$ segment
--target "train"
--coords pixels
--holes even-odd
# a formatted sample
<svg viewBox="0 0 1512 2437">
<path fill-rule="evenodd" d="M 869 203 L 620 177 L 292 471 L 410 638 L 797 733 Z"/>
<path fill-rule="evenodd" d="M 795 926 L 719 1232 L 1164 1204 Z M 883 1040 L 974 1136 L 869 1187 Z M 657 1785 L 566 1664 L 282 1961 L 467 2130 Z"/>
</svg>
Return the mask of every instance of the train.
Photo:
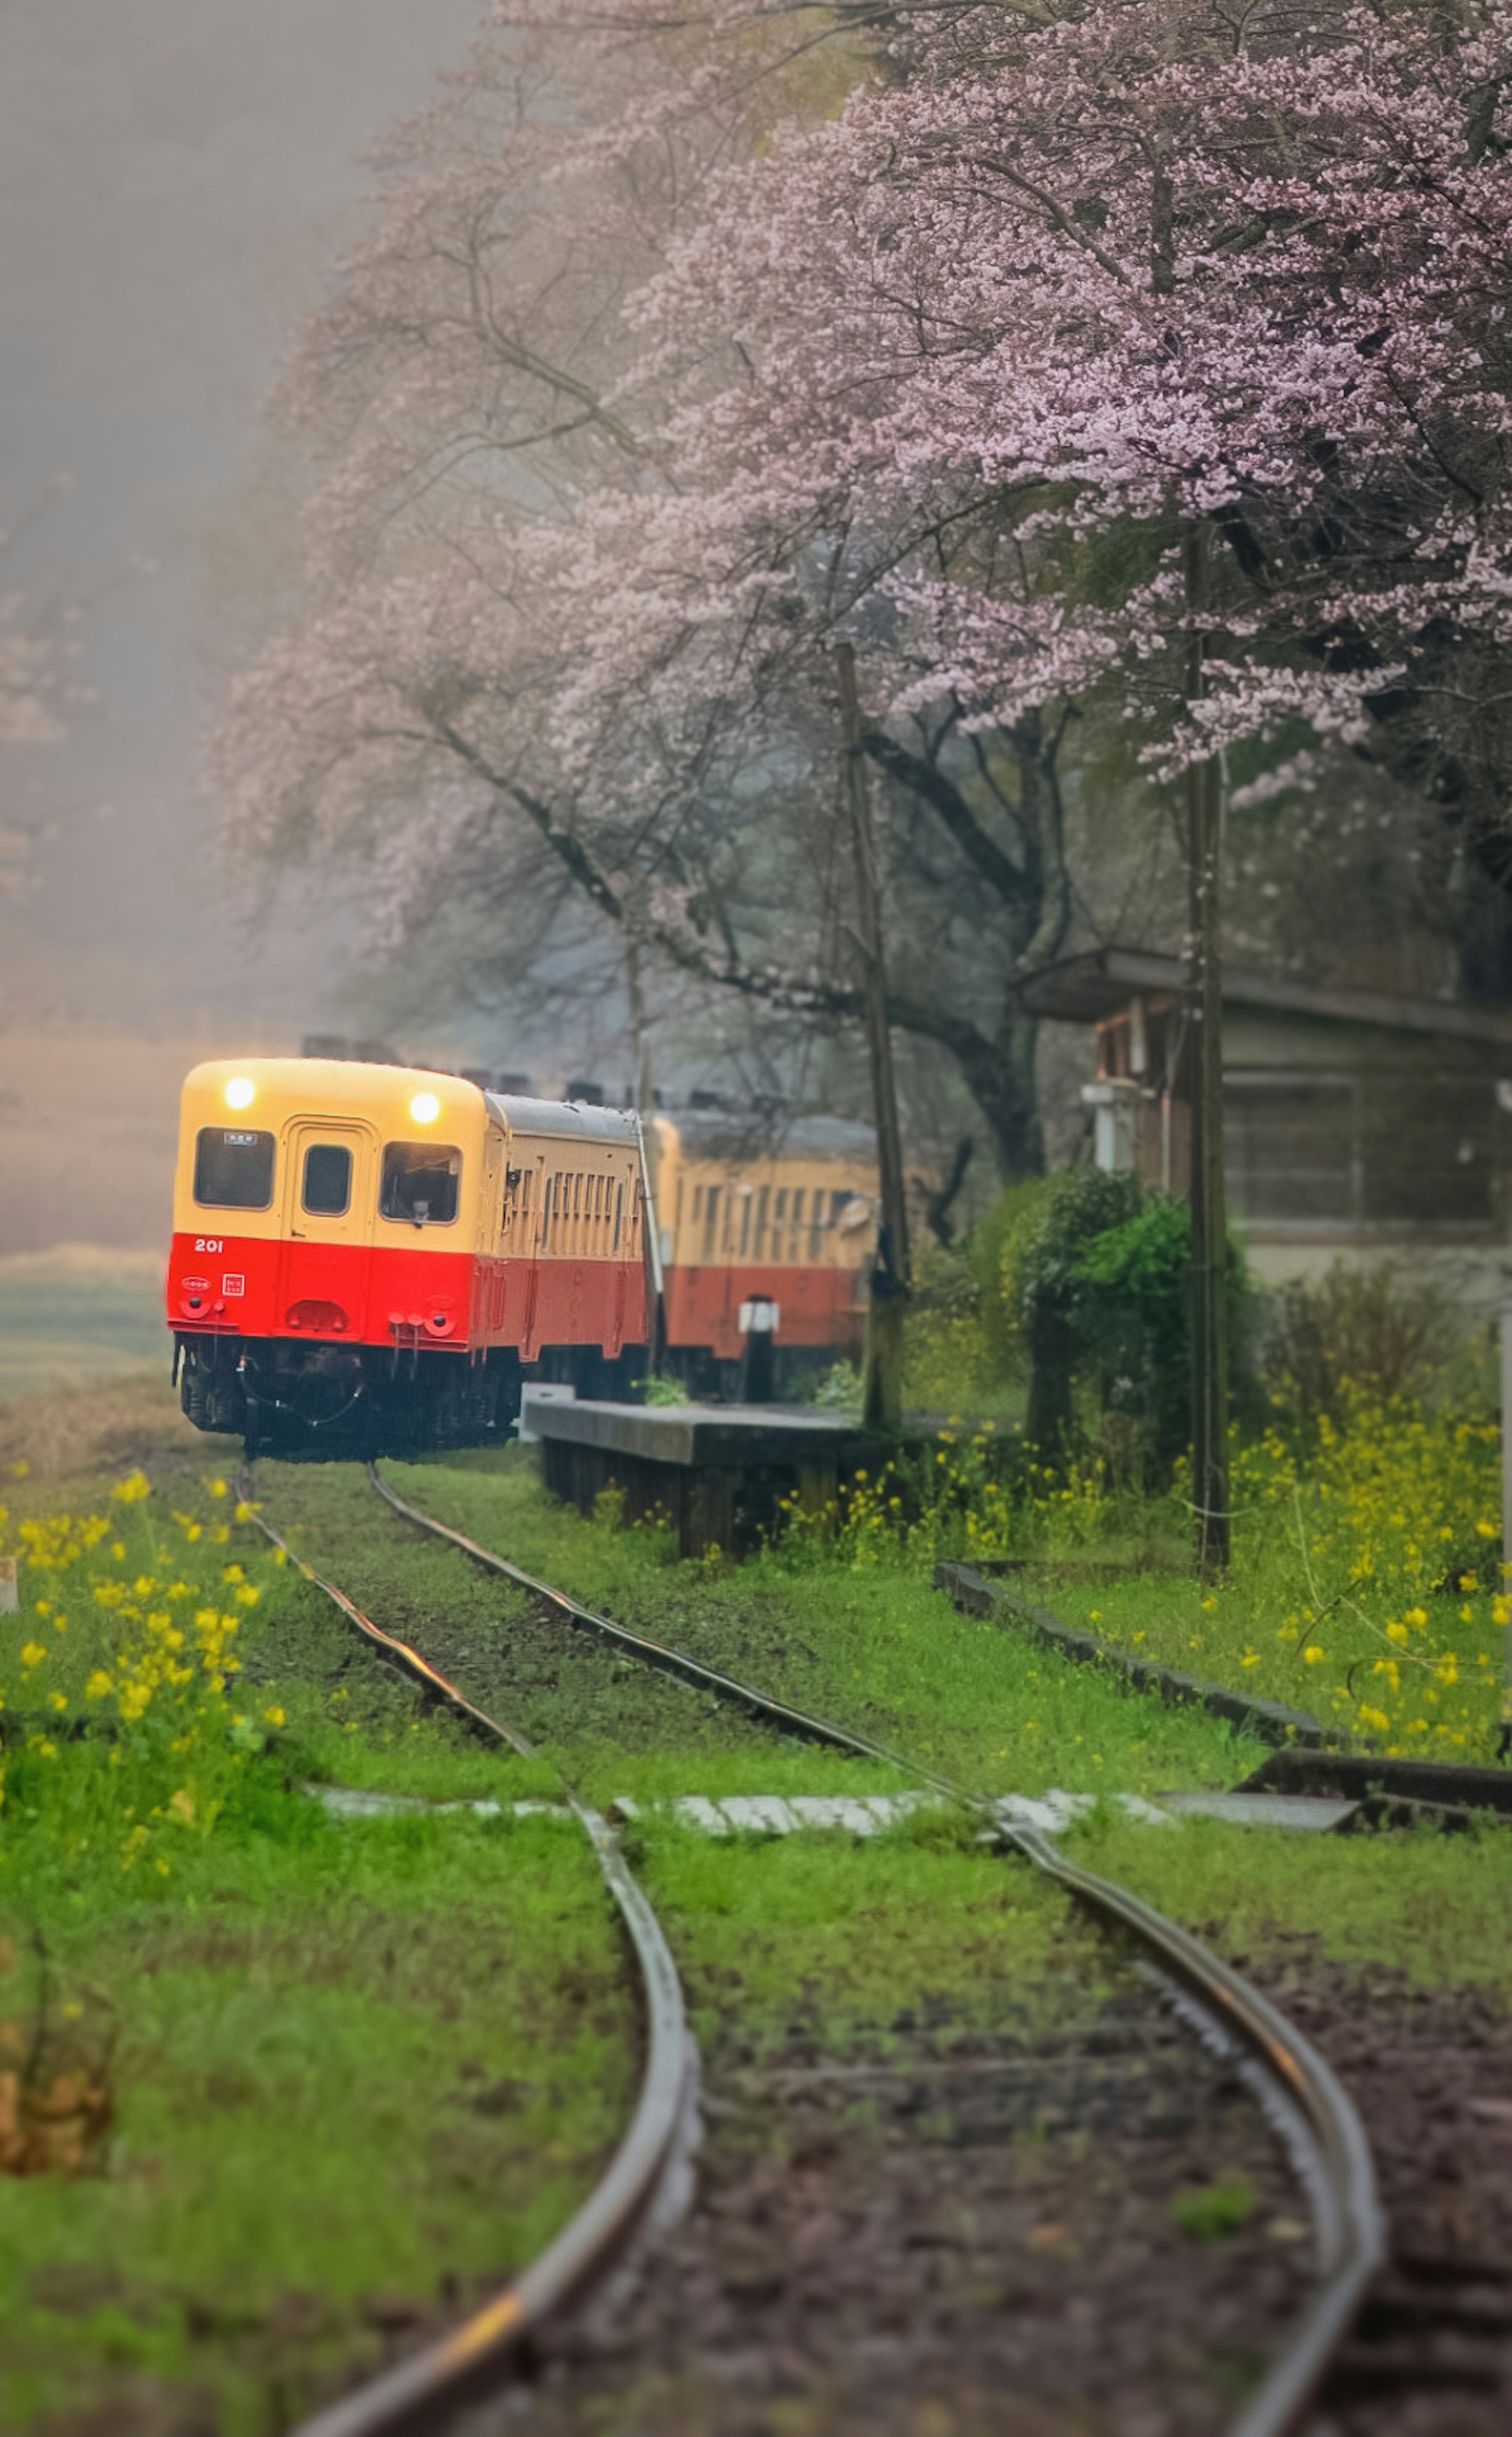
<svg viewBox="0 0 1512 2437">
<path fill-rule="evenodd" d="M 528 1377 L 568 1383 L 582 1395 L 634 1400 L 654 1369 L 680 1376 L 694 1394 L 762 1398 L 796 1386 L 804 1372 L 859 1350 L 876 1225 L 877 1165 L 871 1130 L 825 1119 L 792 1119 L 775 1143 L 759 1124 L 708 1110 L 657 1113 L 646 1131 L 634 1112 L 495 1091 L 463 1076 L 340 1058 L 214 1060 L 194 1068 L 182 1087 L 165 1310 L 182 1411 L 199 1429 L 241 1436 L 249 1448 L 344 1456 L 460 1446 L 509 1434 Z"/>
</svg>

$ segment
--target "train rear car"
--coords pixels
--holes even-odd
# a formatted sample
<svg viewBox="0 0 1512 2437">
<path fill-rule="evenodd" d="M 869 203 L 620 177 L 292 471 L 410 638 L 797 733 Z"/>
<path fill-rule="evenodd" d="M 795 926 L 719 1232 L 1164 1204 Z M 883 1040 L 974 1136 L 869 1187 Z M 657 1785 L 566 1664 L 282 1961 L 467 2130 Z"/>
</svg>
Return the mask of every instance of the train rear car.
<svg viewBox="0 0 1512 2437">
<path fill-rule="evenodd" d="M 875 1252 L 878 1179 L 875 1134 L 869 1126 L 826 1117 L 788 1118 L 774 1133 L 759 1120 L 725 1111 L 681 1110 L 655 1117 L 655 1205 L 661 1227 L 666 1360 L 697 1394 L 757 1399 L 792 1394 L 813 1373 L 860 1353 L 863 1335 L 867 1280 Z"/>
<path fill-rule="evenodd" d="M 216 1061 L 195 1068 L 183 1086 L 166 1309 L 184 1411 L 198 1427 L 310 1452 L 352 1453 L 469 1443 L 508 1428 L 526 1375 L 569 1378 L 584 1393 L 623 1393 L 643 1369 L 652 1311 L 644 1165 L 638 1118 L 628 1113 L 499 1096 L 460 1078 L 403 1067 L 306 1059 Z"/>
</svg>

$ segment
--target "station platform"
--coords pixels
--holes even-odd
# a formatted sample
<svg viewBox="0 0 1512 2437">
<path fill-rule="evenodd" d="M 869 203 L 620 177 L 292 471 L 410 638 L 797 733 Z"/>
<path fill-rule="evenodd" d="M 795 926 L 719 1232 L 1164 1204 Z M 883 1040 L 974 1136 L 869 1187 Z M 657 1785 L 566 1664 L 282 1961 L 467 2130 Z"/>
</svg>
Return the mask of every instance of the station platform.
<svg viewBox="0 0 1512 2437">
<path fill-rule="evenodd" d="M 562 1389 L 528 1385 L 523 1395 L 519 1436 L 541 1444 L 546 1484 L 552 1494 L 590 1514 L 601 1491 L 614 1486 L 622 1492 L 626 1522 L 660 1512 L 676 1530 L 680 1554 L 699 1556 L 714 1546 L 731 1554 L 745 1553 L 777 1524 L 782 1501 L 795 1499 L 802 1509 L 817 1513 L 836 1496 L 841 1481 L 878 1453 L 854 1415 L 792 1407 L 634 1406 L 576 1398 Z"/>
</svg>

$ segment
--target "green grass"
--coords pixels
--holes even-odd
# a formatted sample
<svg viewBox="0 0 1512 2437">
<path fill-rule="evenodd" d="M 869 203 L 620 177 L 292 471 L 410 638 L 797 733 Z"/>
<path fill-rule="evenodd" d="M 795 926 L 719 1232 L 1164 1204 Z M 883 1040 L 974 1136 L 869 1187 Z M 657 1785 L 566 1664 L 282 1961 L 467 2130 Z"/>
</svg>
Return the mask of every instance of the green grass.
<svg viewBox="0 0 1512 2437">
<path fill-rule="evenodd" d="M 504 2276 L 535 2253 L 577 2204 L 622 2125 L 634 2082 L 635 2012 L 600 1875 L 579 1833 L 548 1822 L 479 1822 L 463 1816 L 334 1824 L 265 1762 L 247 1771 L 237 1801 L 207 1838 L 185 1835 L 169 1879 L 132 1885 L 19 1839 L 0 1870 L 0 1912 L 23 1959 L 0 1984 L 0 2008 L 29 2030 L 37 2001 L 30 1940 L 43 1939 L 58 1988 L 113 2018 L 116 2113 L 106 2173 L 0 2179 L 0 2415 L 8 2428 L 63 2407 L 103 2409 L 117 2377 L 139 2370 L 211 2392 L 217 2427 L 238 2437 L 282 2426 L 323 2371 L 378 2358 L 368 2303 L 395 2292 L 431 2308 Z"/>
<path fill-rule="evenodd" d="M 417 1504 L 575 1595 L 730 1674 L 885 1742 L 913 1762 L 936 1766 L 982 1791 L 1101 1790 L 1232 1783 L 1258 1764 L 1262 1747 L 1207 1716 L 1126 1693 L 990 1622 L 959 1617 L 921 1572 L 805 1563 L 795 1570 L 775 1552 L 739 1568 L 676 1561 L 663 1534 L 617 1532 L 546 1499 L 530 1466 L 514 1459 L 490 1466 L 386 1466 L 387 1477 Z M 538 1617 L 526 1596 L 383 1511 L 356 1468 L 264 1468 L 258 1481 L 270 1515 L 291 1517 L 297 1543 L 400 1633 L 424 1620 L 427 1654 L 456 1667 L 467 1690 L 497 1706 L 600 1799 L 690 1793 L 822 1791 L 896 1786 L 893 1772 L 812 1747 L 774 1744 L 767 1733 L 694 1691 L 610 1656 L 587 1637 Z"/>
<path fill-rule="evenodd" d="M 1482 1833 L 1445 1835 L 1430 1830 L 1334 1837 L 1282 1830 L 1239 1832 L 1216 1820 L 1188 1819 L 1177 1833 L 1141 1832 L 1106 1813 L 1069 1833 L 1066 1848 L 1079 1862 L 1128 1886 L 1240 1963 L 1278 1955 L 1299 1937 L 1315 1941 L 1319 1952 L 1349 1966 L 1386 1964 L 1427 1985 L 1477 1982 L 1512 2005 L 1512 1960 L 1505 1931 L 1512 1909 L 1512 1830 L 1489 1826 Z"/>
<path fill-rule="evenodd" d="M 203 1762 L 225 1807 L 211 1828 L 165 1817 L 166 1749 L 67 1744 L 48 1762 L 32 1744 L 51 1690 L 76 1711 L 89 1673 L 115 1651 L 122 1611 L 95 1602 L 87 1552 L 61 1577 L 23 1575 L 26 1614 L 0 1629 L 9 1775 L 0 1850 L 0 1916 L 20 1960 L 0 1981 L 0 2022 L 30 2018 L 40 1935 L 57 1990 L 90 2026 L 116 2015 L 117 2123 L 103 2174 L 0 2180 L 0 2418 L 21 2428 L 64 2409 L 108 2425 L 143 2383 L 204 2395 L 206 2424 L 235 2437 L 287 2426 L 323 2375 L 375 2355 L 374 2305 L 396 2294 L 441 2317 L 538 2248 L 585 2186 L 629 2108 L 637 2035 L 619 1939 L 591 1856 L 568 1825 L 452 1815 L 335 1823 L 296 1790 L 305 1777 L 440 1797 L 548 1795 L 559 1763 L 593 1797 L 895 1789 L 891 1769 L 786 1741 L 540 1615 L 526 1597 L 384 1510 L 355 1467 L 260 1466 L 258 1492 L 307 1556 L 544 1747 L 535 1763 L 477 1740 L 356 1639 L 328 1601 L 205 1487 L 226 1451 L 165 1439 L 154 1498 L 110 1505 L 110 1471 L 6 1488 L 15 1513 L 107 1512 L 102 1576 L 187 1587 L 182 1605 L 247 1588 L 230 1694 L 244 1744 Z M 626 1621 L 991 1791 L 1231 1783 L 1260 1756 L 1211 1719 L 1125 1692 L 992 1624 L 958 1618 L 919 1569 L 773 1552 L 742 1568 L 677 1562 L 664 1535 L 617 1532 L 548 1501 L 527 1457 L 517 1452 L 388 1469 L 415 1502 Z M 1102 2000 L 1107 1951 L 1052 1885 L 978 1847 L 953 1814 L 929 1814 L 882 1837 L 699 1838 L 653 1810 L 627 1831 L 627 1845 L 673 1941 L 700 2034 L 727 2061 L 807 2043 L 884 2050 L 907 2017 L 1026 2038 Z M 1325 1839 L 1190 1822 L 1138 1830 L 1104 1807 L 1070 1837 L 1071 1850 L 1244 1960 L 1284 1954 L 1299 1935 L 1350 1967 L 1380 1961 L 1431 1980 L 1477 1979 L 1512 2000 L 1505 1937 L 1512 1842 L 1505 1834 Z M 121 1869 L 121 1786 L 136 1767 L 153 1822 L 146 1861 Z M 1147 1577 L 1048 1602 L 1072 1620 L 1169 1588 Z M 49 1655 L 17 1685 L 21 1638 L 37 1633 Z M 1230 2203 L 1190 2195 L 1195 2240 Z"/>
</svg>

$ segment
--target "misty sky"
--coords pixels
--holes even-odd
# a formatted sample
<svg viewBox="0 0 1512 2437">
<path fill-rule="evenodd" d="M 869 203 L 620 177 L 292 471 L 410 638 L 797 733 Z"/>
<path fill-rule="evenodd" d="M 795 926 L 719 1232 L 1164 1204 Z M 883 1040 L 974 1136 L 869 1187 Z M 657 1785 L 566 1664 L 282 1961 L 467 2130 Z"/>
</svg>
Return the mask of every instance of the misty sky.
<svg viewBox="0 0 1512 2437">
<path fill-rule="evenodd" d="M 321 929 L 249 952 L 230 942 L 211 857 L 214 812 L 201 792 L 200 757 L 227 573 L 207 581 L 207 544 L 247 494 L 256 468 L 259 410 L 291 319 L 318 291 L 322 269 L 353 231 L 369 179 L 358 156 L 374 136 L 427 97 L 436 69 L 461 59 L 482 0 L 0 0 L 0 523 L 14 528 L 63 472 L 71 486 L 0 561 L 0 590 L 23 588 L 30 605 L 79 604 L 73 678 L 93 691 L 59 746 L 10 749 L 0 767 L 2 813 L 48 825 L 39 859 L 43 884 L 19 908 L 0 908 L 0 1022 L 40 1014 L 157 1025 L 274 1017 L 312 1022 L 323 1012 Z"/>
</svg>

